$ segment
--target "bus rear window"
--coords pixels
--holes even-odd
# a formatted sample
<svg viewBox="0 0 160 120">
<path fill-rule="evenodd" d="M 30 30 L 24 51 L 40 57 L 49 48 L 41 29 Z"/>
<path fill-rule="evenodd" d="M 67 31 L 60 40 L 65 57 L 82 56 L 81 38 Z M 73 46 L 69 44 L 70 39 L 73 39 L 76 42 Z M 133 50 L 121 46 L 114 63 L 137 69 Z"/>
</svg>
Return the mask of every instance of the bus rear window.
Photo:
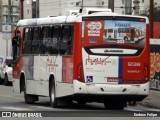
<svg viewBox="0 0 160 120">
<path fill-rule="evenodd" d="M 106 44 L 114 44 L 119 45 L 117 44 L 122 44 L 125 46 L 129 45 L 133 45 L 137 47 L 143 48 L 145 44 L 146 34 L 146 21 L 144 18 L 143 21 L 139 18 L 125 17 L 118 17 L 115 19 L 101 17 L 100 16 L 98 20 L 95 16 L 96 19 L 92 18 L 87 19 L 83 19 L 82 26 L 82 33 L 83 45 L 86 46 L 92 46 Z"/>
</svg>

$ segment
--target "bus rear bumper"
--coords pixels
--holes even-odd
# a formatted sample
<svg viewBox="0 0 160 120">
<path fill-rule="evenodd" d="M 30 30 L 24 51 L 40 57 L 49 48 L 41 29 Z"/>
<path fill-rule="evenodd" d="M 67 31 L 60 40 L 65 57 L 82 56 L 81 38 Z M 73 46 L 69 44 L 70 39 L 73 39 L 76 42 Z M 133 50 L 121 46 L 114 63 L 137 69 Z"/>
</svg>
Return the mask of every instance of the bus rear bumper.
<svg viewBox="0 0 160 120">
<path fill-rule="evenodd" d="M 96 94 L 74 94 L 74 96 L 73 96 L 75 101 L 79 101 L 94 102 L 98 102 L 102 103 L 107 102 L 112 102 L 110 101 L 115 102 L 119 101 L 118 102 L 122 101 L 126 102 L 130 102 L 134 101 L 134 102 L 138 101 L 142 101 L 143 99 L 147 97 L 147 95 L 104 95 L 104 94 L 102 95 L 98 94 L 100 95 Z"/>
<path fill-rule="evenodd" d="M 149 82 L 148 82 L 144 84 L 129 84 L 131 85 L 125 84 L 97 84 L 89 83 L 91 84 L 79 82 L 78 80 L 74 80 L 73 82 L 74 90 L 74 94 L 89 94 L 93 95 L 91 94 L 98 95 L 137 95 L 148 96 L 149 92 Z"/>
</svg>

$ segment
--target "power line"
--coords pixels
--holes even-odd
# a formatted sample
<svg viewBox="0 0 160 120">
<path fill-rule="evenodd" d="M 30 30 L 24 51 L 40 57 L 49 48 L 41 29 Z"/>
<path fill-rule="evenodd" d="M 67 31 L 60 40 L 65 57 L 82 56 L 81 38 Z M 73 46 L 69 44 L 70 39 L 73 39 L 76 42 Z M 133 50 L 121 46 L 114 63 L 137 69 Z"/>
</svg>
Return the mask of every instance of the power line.
<svg viewBox="0 0 160 120">
<path fill-rule="evenodd" d="M 70 4 L 74 3 L 81 2 L 80 0 L 76 2 L 75 2 L 72 0 L 67 0 L 67 1 L 62 3 L 61 1 L 51 2 L 40 2 L 41 6 L 42 5 L 50 4 L 48 5 L 54 4 L 58 4 L 63 3 L 61 4 L 66 3 L 70 3 Z"/>
</svg>

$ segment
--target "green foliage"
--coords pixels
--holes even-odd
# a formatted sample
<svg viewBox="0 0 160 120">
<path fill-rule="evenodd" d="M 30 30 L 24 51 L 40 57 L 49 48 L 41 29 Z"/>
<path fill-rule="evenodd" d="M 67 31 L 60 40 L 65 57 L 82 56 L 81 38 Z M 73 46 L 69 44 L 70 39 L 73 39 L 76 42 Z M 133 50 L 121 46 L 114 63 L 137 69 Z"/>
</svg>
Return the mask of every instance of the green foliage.
<svg viewBox="0 0 160 120">
<path fill-rule="evenodd" d="M 160 7 L 154 7 L 154 16 L 153 20 L 156 22 L 160 22 Z M 150 8 L 149 10 L 142 14 L 140 15 L 144 16 L 147 16 L 149 19 L 150 15 Z"/>
<path fill-rule="evenodd" d="M 160 7 L 156 7 L 158 8 L 154 8 L 154 21 L 159 22 L 160 22 Z"/>
</svg>

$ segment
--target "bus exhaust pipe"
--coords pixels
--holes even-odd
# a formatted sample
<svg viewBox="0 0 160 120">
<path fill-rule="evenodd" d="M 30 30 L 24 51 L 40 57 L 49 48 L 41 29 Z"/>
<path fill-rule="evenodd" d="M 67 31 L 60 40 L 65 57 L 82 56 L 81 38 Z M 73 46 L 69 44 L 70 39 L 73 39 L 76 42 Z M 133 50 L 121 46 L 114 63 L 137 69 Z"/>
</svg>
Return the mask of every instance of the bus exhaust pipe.
<svg viewBox="0 0 160 120">
<path fill-rule="evenodd" d="M 129 105 L 132 106 L 136 106 L 137 104 L 137 102 L 135 101 L 129 101 Z"/>
</svg>

